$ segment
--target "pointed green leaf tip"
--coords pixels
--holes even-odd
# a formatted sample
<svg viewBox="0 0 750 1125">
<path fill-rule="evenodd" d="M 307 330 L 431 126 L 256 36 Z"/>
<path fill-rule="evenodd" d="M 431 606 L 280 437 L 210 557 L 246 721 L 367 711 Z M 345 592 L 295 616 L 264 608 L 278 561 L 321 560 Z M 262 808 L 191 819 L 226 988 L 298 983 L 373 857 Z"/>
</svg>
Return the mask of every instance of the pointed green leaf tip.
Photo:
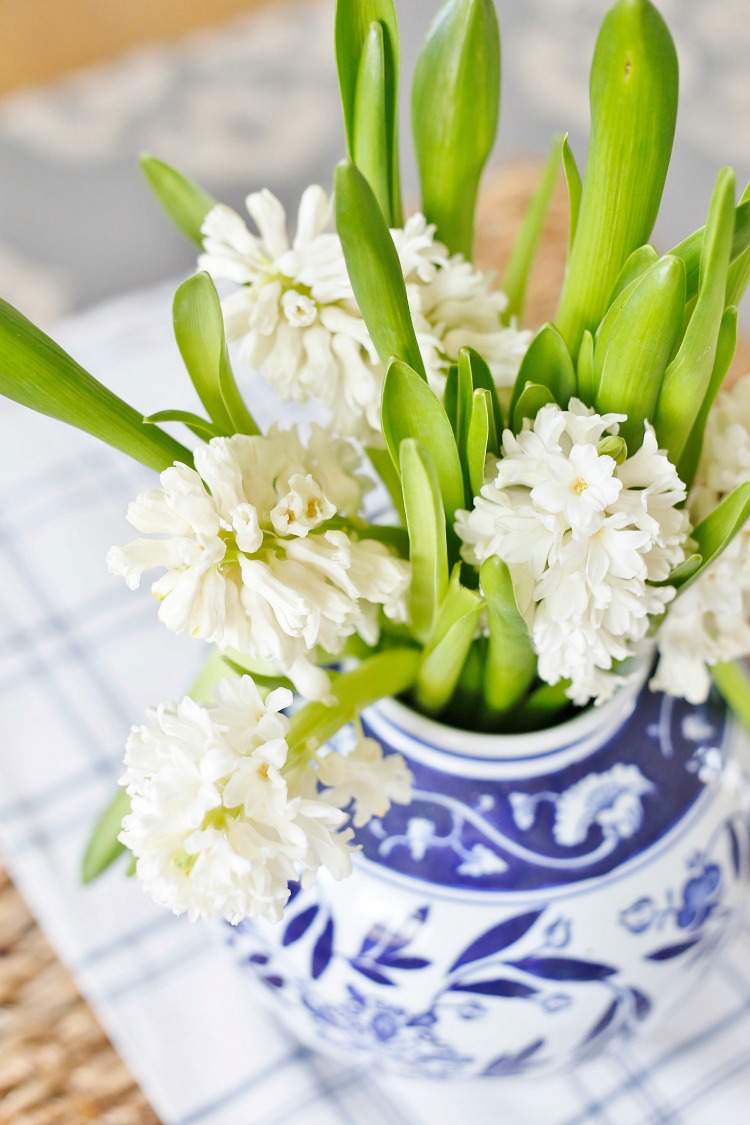
<svg viewBox="0 0 750 1125">
<path fill-rule="evenodd" d="M 676 118 L 678 94 L 678 63 L 673 41 L 661 16 L 649 0 L 620 0 L 604 18 L 596 46 L 590 79 L 591 135 L 578 221 L 557 316 L 555 321 L 574 356 L 577 352 L 584 329 L 595 330 L 607 306 L 607 300 L 625 260 L 637 248 L 648 241 L 658 211 L 671 154 Z"/>
<path fill-rule="evenodd" d="M 0 299 L 0 394 L 42 414 L 47 415 L 89 433 L 153 469 L 161 471 L 176 461 L 192 464 L 191 452 L 158 427 L 144 422 L 142 412 L 136 411 L 89 374 L 57 344 L 10 305 Z"/>
<path fill-rule="evenodd" d="M 213 281 L 207 273 L 198 273 L 185 281 L 176 292 L 173 303 L 173 318 L 175 337 L 184 362 L 196 390 L 213 423 L 226 435 L 240 433 L 255 435 L 261 432 L 246 407 L 238 389 L 231 366 L 225 335 L 221 306 Z"/>
<path fill-rule="evenodd" d="M 380 184 L 385 180 L 388 185 L 388 200 L 383 212 L 389 225 L 402 225 L 398 140 L 398 92 L 400 53 L 398 26 L 393 0 L 338 0 L 335 21 L 335 40 L 337 65 L 348 152 L 351 159 L 359 166 L 381 202 Z M 375 168 L 375 180 L 369 178 Z M 373 29 L 373 23 L 379 27 L 379 32 Z M 378 134 L 382 124 L 382 139 Z"/>
<path fill-rule="evenodd" d="M 383 366 L 394 356 L 404 361 L 422 377 L 427 378 L 411 318 L 401 264 L 392 238 L 373 191 L 358 168 L 349 161 L 344 161 L 337 167 L 335 180 L 336 224 L 355 297 Z"/>
<path fill-rule="evenodd" d="M 423 211 L 429 221 L 436 224 L 438 236 L 452 252 L 461 252 L 470 260 L 473 252 L 474 216 L 481 175 L 494 143 L 498 123 L 500 94 L 500 36 L 493 0 L 449 0 L 438 14 L 430 29 L 417 61 L 412 92 L 412 124 L 422 189 Z"/>
<path fill-rule="evenodd" d="M 183 234 L 198 246 L 202 246 L 202 224 L 209 211 L 216 205 L 216 201 L 205 191 L 180 172 L 164 162 L 145 153 L 140 156 L 140 164 L 143 172 L 156 197 L 168 216 Z"/>
<path fill-rule="evenodd" d="M 464 506 L 464 484 L 457 445 L 449 420 L 439 400 L 427 383 L 405 364 L 395 359 L 389 366 L 384 384 L 382 414 L 383 432 L 394 463 L 399 464 L 401 442 L 413 437 L 428 451 L 436 470 L 446 516 L 451 527 L 456 510 Z"/>
</svg>

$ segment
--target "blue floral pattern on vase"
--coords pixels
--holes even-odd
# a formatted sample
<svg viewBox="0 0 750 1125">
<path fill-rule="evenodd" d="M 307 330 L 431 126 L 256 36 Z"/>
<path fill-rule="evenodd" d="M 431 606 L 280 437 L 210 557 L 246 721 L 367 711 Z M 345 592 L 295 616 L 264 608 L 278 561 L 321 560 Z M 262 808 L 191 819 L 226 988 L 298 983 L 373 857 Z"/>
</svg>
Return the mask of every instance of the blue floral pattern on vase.
<svg viewBox="0 0 750 1125">
<path fill-rule="evenodd" d="M 627 1036 L 692 983 L 695 973 L 723 940 L 745 897 L 750 870 L 750 836 L 747 791 L 739 770 L 727 762 L 740 733 L 728 723 L 718 700 L 698 709 L 646 693 L 628 719 L 610 735 L 596 739 L 585 754 L 571 743 L 542 755 L 486 762 L 474 758 L 462 771 L 462 756 L 396 731 L 390 741 L 383 735 L 394 723 L 392 712 L 365 716 L 368 732 L 402 754 L 414 742 L 409 761 L 417 779 L 416 802 L 359 831 L 362 852 L 353 879 L 338 885 L 329 879 L 310 889 L 295 887 L 283 924 L 245 923 L 229 932 L 239 958 L 265 986 L 300 1037 L 351 1062 L 372 1062 L 402 1073 L 433 1077 L 502 1076 L 555 1069 L 593 1056 L 618 1037 Z"/>
</svg>

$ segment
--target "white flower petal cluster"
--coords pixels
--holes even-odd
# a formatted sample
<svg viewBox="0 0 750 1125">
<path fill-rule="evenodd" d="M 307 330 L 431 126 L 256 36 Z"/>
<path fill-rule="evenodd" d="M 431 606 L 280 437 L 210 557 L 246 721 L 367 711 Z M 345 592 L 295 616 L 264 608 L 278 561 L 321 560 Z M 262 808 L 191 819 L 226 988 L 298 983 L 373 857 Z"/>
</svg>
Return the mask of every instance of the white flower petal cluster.
<svg viewBox="0 0 750 1125">
<path fill-rule="evenodd" d="M 323 865 L 339 880 L 351 870 L 351 829 L 341 829 L 347 817 L 330 803 L 297 788 L 286 772 L 288 720 L 280 711 L 291 703 L 291 693 L 281 688 L 269 694 L 264 703 L 250 677 L 218 684 L 215 705 L 204 708 L 187 697 L 175 706 L 159 706 L 150 713 L 148 724 L 133 729 L 126 747 L 125 772 L 120 782 L 130 795 L 132 811 L 124 818 L 120 839 L 135 855 L 137 875 L 156 902 L 178 914 L 187 913 L 191 921 L 218 916 L 235 923 L 252 914 L 279 921 L 289 894 L 289 883 L 306 874 L 310 878 Z"/>
<path fill-rule="evenodd" d="M 325 798 L 340 809 L 347 809 L 353 801 L 354 807 L 352 821 L 356 828 L 362 827 L 374 817 L 384 817 L 392 803 L 408 805 L 411 800 L 412 775 L 401 755 L 395 753 L 384 756 L 380 744 L 372 738 L 359 737 L 348 753 L 330 752 L 319 760 L 319 779 L 322 785 L 332 787 L 325 791 Z"/>
<path fill-rule="evenodd" d="M 221 204 L 207 214 L 202 228 L 204 250 L 198 265 L 215 279 L 233 282 L 240 287 L 222 301 L 229 339 L 242 339 L 240 358 L 267 378 L 284 401 L 318 399 L 330 412 L 333 431 L 372 442 L 380 432 L 380 402 L 384 372 L 353 295 L 338 235 L 327 232 L 332 213 L 332 200 L 319 186 L 310 186 L 301 197 L 295 238 L 290 243 L 283 206 L 267 189 L 247 196 L 246 207 L 259 233 L 252 234 L 239 214 Z M 435 228 L 417 214 L 392 235 L 401 261 L 415 329 L 430 380 L 441 386 L 448 365 L 456 359 L 460 346 L 473 346 L 485 357 L 499 386 L 511 387 L 531 334 L 499 323 L 508 299 L 491 288 L 492 278 L 477 270 L 459 255 L 450 256 L 445 246 L 435 241 Z"/>
<path fill-rule="evenodd" d="M 635 654 L 648 629 L 650 615 L 659 615 L 674 595 L 673 587 L 650 585 L 664 580 L 685 557 L 683 545 L 689 530 L 688 516 L 676 507 L 686 496 L 674 467 L 658 448 L 652 427 L 646 425 L 642 447 L 620 465 L 596 448 L 606 434 L 615 434 L 624 415 L 598 415 L 574 398 L 566 411 L 550 403 L 517 435 L 504 431 L 502 457 L 494 464 L 492 478 L 482 489 L 471 512 L 458 512 L 456 525 L 467 561 L 477 564 L 496 554 L 509 565 L 520 609 L 530 628 L 541 678 L 551 684 L 570 678 L 569 697 L 579 704 L 606 699 L 623 679 L 612 670 L 613 664 Z"/>
<path fill-rule="evenodd" d="M 750 655 L 750 527 L 745 526 L 723 553 L 673 604 L 658 636 L 660 658 L 652 686 L 696 704 L 706 700 L 711 684 L 709 665 Z M 699 484 L 691 494 L 689 508 L 696 524 L 717 507 L 729 492 L 750 479 L 750 374 L 746 376 L 720 399 L 709 417 L 698 476 Z"/>
<path fill-rule="evenodd" d="M 136 589 L 145 571 L 162 567 L 165 573 L 152 585 L 162 622 L 170 628 L 224 647 L 232 647 L 289 675 L 302 693 L 311 697 L 325 694 L 328 678 L 308 661 L 310 652 L 318 645 L 331 654 L 341 651 L 346 638 L 356 632 L 373 645 L 379 636 L 379 606 L 392 620 L 405 621 L 410 565 L 379 542 L 325 526 L 334 514 L 349 516 L 358 510 L 367 480 L 356 473 L 361 460 L 351 445 L 314 426 L 306 445 L 296 430 L 273 429 L 265 436 L 217 437 L 195 451 L 195 470 L 179 462 L 161 473 L 160 486 L 142 493 L 128 509 L 128 521 L 141 533 L 159 538 L 140 538 L 108 552 L 108 567 Z"/>
</svg>

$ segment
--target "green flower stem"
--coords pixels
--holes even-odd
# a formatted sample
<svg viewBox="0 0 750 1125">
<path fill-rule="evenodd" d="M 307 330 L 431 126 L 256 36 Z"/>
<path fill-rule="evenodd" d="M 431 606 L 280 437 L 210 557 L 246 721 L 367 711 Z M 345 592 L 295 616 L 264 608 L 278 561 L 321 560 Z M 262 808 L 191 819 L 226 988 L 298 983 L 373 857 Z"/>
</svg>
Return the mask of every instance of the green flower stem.
<svg viewBox="0 0 750 1125">
<path fill-rule="evenodd" d="M 287 740 L 289 748 L 288 763 L 294 765 L 326 743 L 347 723 L 355 719 L 361 710 L 382 698 L 399 694 L 411 687 L 416 678 L 421 656 L 419 649 L 408 647 L 389 649 L 367 659 L 352 671 L 343 673 L 334 681 L 332 702 L 310 702 L 292 717 L 290 730 Z"/>
<path fill-rule="evenodd" d="M 714 683 L 732 711 L 750 729 L 750 681 L 738 662 L 715 663 L 711 668 L 711 673 Z"/>
</svg>

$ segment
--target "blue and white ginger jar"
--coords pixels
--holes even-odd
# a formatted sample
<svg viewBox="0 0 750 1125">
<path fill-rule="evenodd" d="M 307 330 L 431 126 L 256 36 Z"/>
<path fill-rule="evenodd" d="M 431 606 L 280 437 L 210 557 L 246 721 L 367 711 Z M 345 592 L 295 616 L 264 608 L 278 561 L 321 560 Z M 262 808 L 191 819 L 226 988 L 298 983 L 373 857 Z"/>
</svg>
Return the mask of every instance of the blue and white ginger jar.
<svg viewBox="0 0 750 1125">
<path fill-rule="evenodd" d="M 293 894 L 282 923 L 245 922 L 229 934 L 238 957 L 277 999 L 277 1009 L 298 1039 L 346 1060 L 422 1077 L 495 1076 L 563 1068 L 590 1057 L 615 1038 L 651 1021 L 686 993 L 741 917 L 750 870 L 750 826 L 747 784 L 737 763 L 750 742 L 716 697 L 697 707 L 644 689 L 643 679 L 603 706 L 543 732 L 513 736 L 473 735 L 425 719 L 394 700 L 381 701 L 362 716 L 365 732 L 404 756 L 414 774 L 414 800 L 360 830 L 354 876 L 338 884 L 329 878 Z"/>
</svg>

